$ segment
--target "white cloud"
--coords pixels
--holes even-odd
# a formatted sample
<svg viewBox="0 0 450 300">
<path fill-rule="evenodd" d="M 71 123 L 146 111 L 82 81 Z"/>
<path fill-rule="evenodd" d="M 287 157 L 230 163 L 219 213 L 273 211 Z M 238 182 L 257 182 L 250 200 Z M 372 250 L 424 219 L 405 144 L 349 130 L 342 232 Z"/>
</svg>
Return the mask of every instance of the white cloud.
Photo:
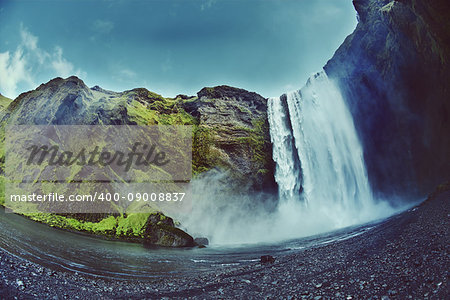
<svg viewBox="0 0 450 300">
<path fill-rule="evenodd" d="M 116 66 L 115 65 L 114 70 L 112 73 L 112 79 L 113 79 L 119 82 L 134 82 L 137 76 L 137 74 L 133 71 L 127 68 L 120 68 L 120 66 Z"/>
<path fill-rule="evenodd" d="M 137 76 L 137 75 L 134 71 L 127 69 L 122 69 L 120 72 L 121 75 L 127 78 L 133 78 Z"/>
<path fill-rule="evenodd" d="M 0 92 L 7 97 L 14 98 L 18 95 L 19 85 L 23 89 L 34 89 L 36 86 L 37 77 L 44 74 L 53 77 L 67 77 L 71 75 L 76 75 L 81 77 L 85 77 L 87 73 L 75 68 L 73 64 L 63 57 L 63 49 L 57 45 L 51 53 L 38 47 L 38 37 L 34 35 L 21 25 L 20 30 L 21 41 L 14 51 L 0 52 Z"/>
<path fill-rule="evenodd" d="M 22 24 L 21 26 L 20 33 L 22 41 L 23 46 L 31 50 L 35 50 L 37 49 L 37 45 L 38 39 L 37 37 L 33 35 L 24 28 Z"/>
<path fill-rule="evenodd" d="M 95 31 L 102 34 L 107 34 L 111 32 L 114 27 L 114 23 L 110 21 L 104 20 L 97 20 L 93 23 L 93 27 L 94 31 Z"/>
<path fill-rule="evenodd" d="M 67 77 L 73 74 L 74 67 L 72 63 L 68 62 L 62 55 L 63 51 L 61 47 L 57 46 L 53 55 L 53 59 L 51 63 L 52 68 L 54 69 L 57 74 L 62 77 Z"/>
<path fill-rule="evenodd" d="M 206 0 L 201 4 L 200 8 L 202 12 L 203 11 L 212 7 L 217 1 L 218 0 Z"/>
<path fill-rule="evenodd" d="M 30 75 L 31 71 L 27 65 L 27 62 L 22 49 L 19 46 L 12 55 L 9 51 L 0 53 L 0 90 L 2 94 L 8 97 L 13 98 L 17 95 L 17 86 L 19 82 L 24 82 L 31 86 L 35 85 Z"/>
</svg>

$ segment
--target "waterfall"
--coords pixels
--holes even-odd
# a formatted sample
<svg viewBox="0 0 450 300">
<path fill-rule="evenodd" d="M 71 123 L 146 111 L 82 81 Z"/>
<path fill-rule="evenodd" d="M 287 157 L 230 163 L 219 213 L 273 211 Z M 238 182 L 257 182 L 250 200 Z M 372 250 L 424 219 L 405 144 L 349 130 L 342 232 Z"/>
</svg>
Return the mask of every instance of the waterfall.
<svg viewBox="0 0 450 300">
<path fill-rule="evenodd" d="M 268 103 L 268 109 L 271 113 L 268 114 L 269 124 L 277 124 L 270 126 L 270 133 L 273 146 L 273 158 L 276 163 L 276 176 L 279 189 L 279 195 L 281 199 L 286 199 L 300 197 L 302 185 L 301 169 L 298 154 L 295 143 L 290 120 L 286 97 L 280 97 L 280 99 L 270 99 Z"/>
<path fill-rule="evenodd" d="M 271 137 L 276 165 L 275 179 L 278 184 L 280 203 L 287 206 L 294 201 L 304 201 L 304 206 L 315 213 L 320 213 L 333 222 L 337 227 L 353 223 L 363 209 L 367 209 L 375 204 L 370 187 L 364 162 L 362 147 L 357 134 L 352 117 L 339 90 L 328 78 L 327 74 L 323 71 L 312 76 L 301 90 L 289 93 L 279 98 L 269 98 L 268 111 Z"/>
<path fill-rule="evenodd" d="M 393 210 L 386 202 L 373 199 L 364 163 L 362 147 L 359 141 L 352 117 L 339 90 L 327 77 L 325 72 L 320 72 L 309 79 L 305 87 L 301 90 L 268 100 L 268 117 L 273 148 L 273 158 L 276 163 L 275 177 L 279 191 L 278 195 L 256 193 L 246 195 L 229 193 L 221 183 L 227 175 L 222 173 L 210 173 L 191 182 L 192 193 L 196 195 L 195 204 L 190 214 L 178 217 L 189 231 L 200 236 L 207 236 L 214 244 L 225 244 L 273 242 L 302 237 L 362 223 L 392 214 Z"/>
</svg>

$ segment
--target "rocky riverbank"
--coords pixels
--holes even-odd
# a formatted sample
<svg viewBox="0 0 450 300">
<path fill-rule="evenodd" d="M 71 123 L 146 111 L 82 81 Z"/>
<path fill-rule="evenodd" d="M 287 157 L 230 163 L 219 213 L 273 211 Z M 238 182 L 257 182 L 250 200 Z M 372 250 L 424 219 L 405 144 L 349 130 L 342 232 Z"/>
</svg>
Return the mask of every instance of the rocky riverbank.
<svg viewBox="0 0 450 300">
<path fill-rule="evenodd" d="M 218 271 L 194 272 L 190 275 L 182 275 L 139 281 L 95 278 L 75 273 L 58 271 L 32 263 L 2 251 L 0 258 L 0 292 L 2 298 L 39 299 L 70 299 L 161 298 L 283 298 L 325 299 L 329 298 L 344 299 L 418 299 L 444 299 L 448 294 L 448 281 L 450 265 L 449 256 L 449 243 L 450 189 L 448 185 L 441 187 L 420 205 L 381 223 L 365 233 L 352 238 L 331 243 L 276 257 L 275 263 L 262 265 L 256 262 L 250 265 L 226 268 Z"/>
</svg>

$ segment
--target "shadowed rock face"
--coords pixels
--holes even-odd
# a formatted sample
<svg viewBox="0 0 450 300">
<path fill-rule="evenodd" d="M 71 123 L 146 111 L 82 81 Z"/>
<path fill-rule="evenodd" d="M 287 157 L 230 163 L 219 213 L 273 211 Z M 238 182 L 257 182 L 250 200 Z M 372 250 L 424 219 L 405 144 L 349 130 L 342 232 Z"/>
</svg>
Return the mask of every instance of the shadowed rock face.
<svg viewBox="0 0 450 300">
<path fill-rule="evenodd" d="M 371 183 L 377 193 L 390 195 L 398 193 L 420 196 L 429 191 L 437 184 L 450 178 L 450 100 L 450 18 L 450 2 L 443 0 L 420 1 L 412 0 L 393 1 L 383 0 L 353 0 L 354 5 L 358 13 L 359 22 L 355 31 L 348 37 L 325 67 L 327 74 L 338 83 L 349 105 L 364 146 L 365 158 Z"/>
</svg>

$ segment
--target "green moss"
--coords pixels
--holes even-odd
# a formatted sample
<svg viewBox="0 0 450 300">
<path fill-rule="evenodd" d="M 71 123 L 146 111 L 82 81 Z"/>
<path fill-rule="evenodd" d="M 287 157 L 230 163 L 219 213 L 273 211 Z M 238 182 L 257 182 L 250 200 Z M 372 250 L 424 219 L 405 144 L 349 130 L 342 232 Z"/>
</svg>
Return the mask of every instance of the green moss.
<svg viewBox="0 0 450 300">
<path fill-rule="evenodd" d="M 170 235 L 165 235 L 161 237 L 158 242 L 158 245 L 163 246 L 169 246 L 173 245 L 174 241 L 174 237 Z"/>
<path fill-rule="evenodd" d="M 132 120 L 136 121 L 137 124 L 142 125 L 154 125 L 158 124 L 165 125 L 193 125 L 198 123 L 197 119 L 190 115 L 181 107 L 182 99 L 166 99 L 161 97 L 149 103 L 133 100 L 127 107 L 127 111 Z"/>
<path fill-rule="evenodd" d="M 193 133 L 193 142 L 192 157 L 193 171 L 194 175 L 204 172 L 210 169 L 214 163 L 212 155 L 211 147 L 213 146 L 212 131 L 209 127 L 203 126 L 194 126 Z"/>
<path fill-rule="evenodd" d="M 242 113 L 246 114 L 251 115 L 251 114 L 250 110 L 240 105 L 237 105 L 237 107 L 241 113 Z"/>
<path fill-rule="evenodd" d="M 118 217 L 118 225 L 116 231 L 116 236 L 130 236 L 143 237 L 143 234 L 147 220 L 151 213 L 133 213 L 126 216 L 122 216 Z"/>
<path fill-rule="evenodd" d="M 260 175 L 264 176 L 269 173 L 269 170 L 267 169 L 259 169 L 257 172 L 258 175 Z"/>
<path fill-rule="evenodd" d="M 132 213 L 125 216 L 110 216 L 98 222 L 87 222 L 64 216 L 47 213 L 31 213 L 25 215 L 32 220 L 46 224 L 52 227 L 64 229 L 73 230 L 99 235 L 121 238 L 144 238 L 144 234 L 149 216 L 154 213 Z M 159 227 L 164 230 L 184 236 L 184 232 L 178 229 L 160 223 Z M 167 217 L 160 213 L 160 221 L 164 221 Z"/>
<path fill-rule="evenodd" d="M 250 151 L 251 155 L 251 160 L 256 163 L 260 166 L 265 166 L 271 158 L 271 146 L 266 137 L 269 130 L 269 126 L 267 118 L 260 118 L 252 121 L 253 129 L 246 129 L 248 133 L 248 136 L 238 138 L 238 141 L 242 144 L 247 145 Z"/>
<path fill-rule="evenodd" d="M 0 94 L 0 110 L 4 110 L 5 108 L 9 106 L 9 105 L 12 101 L 12 99 L 10 99 Z"/>
<path fill-rule="evenodd" d="M 97 223 L 92 223 L 92 232 L 99 234 L 97 233 L 103 234 L 114 233 L 117 226 L 118 221 L 114 216 L 110 216 L 110 217 L 104 219 Z"/>
<path fill-rule="evenodd" d="M 117 219 L 113 216 L 104 219 L 99 222 L 84 222 L 77 219 L 59 215 L 48 213 L 30 213 L 24 215 L 31 219 L 38 222 L 44 223 L 50 226 L 63 229 L 74 230 L 91 233 L 99 235 L 110 235 L 114 234 L 117 226 Z"/>
</svg>

